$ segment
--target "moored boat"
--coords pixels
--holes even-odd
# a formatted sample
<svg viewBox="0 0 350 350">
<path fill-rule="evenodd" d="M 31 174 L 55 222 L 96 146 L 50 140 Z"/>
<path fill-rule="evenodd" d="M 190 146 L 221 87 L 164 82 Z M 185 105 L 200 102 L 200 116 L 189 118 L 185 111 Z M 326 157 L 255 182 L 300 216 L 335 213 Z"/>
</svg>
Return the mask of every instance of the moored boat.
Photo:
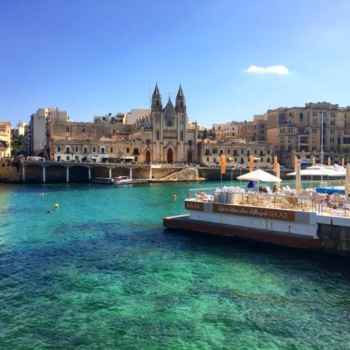
<svg viewBox="0 0 350 350">
<path fill-rule="evenodd" d="M 117 176 L 119 177 L 114 177 L 113 179 L 113 183 L 117 185 L 131 184 L 133 181 L 130 177 L 126 176 Z"/>
<path fill-rule="evenodd" d="M 225 236 L 237 237 L 290 247 L 331 252 L 350 256 L 350 204 L 345 197 L 324 195 L 320 194 L 315 191 L 307 191 L 283 190 L 275 193 L 269 192 L 248 191 L 244 188 L 238 187 L 224 187 L 215 189 L 189 190 L 189 195 L 184 204 L 189 214 L 163 218 L 163 225 L 168 228 L 196 231 Z"/>
</svg>

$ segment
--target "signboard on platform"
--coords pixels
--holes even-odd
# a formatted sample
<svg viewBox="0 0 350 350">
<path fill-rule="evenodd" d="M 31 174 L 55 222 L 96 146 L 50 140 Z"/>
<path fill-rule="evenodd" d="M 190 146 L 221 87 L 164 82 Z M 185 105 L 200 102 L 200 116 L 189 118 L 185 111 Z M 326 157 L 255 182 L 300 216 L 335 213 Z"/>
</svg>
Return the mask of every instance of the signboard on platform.
<svg viewBox="0 0 350 350">
<path fill-rule="evenodd" d="M 189 201 L 185 201 L 185 209 L 190 210 L 203 211 L 204 209 L 204 202 Z"/>
<path fill-rule="evenodd" d="M 265 219 L 276 220 L 288 221 L 295 222 L 295 212 L 293 211 L 273 209 L 270 208 L 241 206 L 230 205 L 214 203 L 213 206 L 213 212 L 222 214 L 243 216 L 259 218 Z"/>
</svg>

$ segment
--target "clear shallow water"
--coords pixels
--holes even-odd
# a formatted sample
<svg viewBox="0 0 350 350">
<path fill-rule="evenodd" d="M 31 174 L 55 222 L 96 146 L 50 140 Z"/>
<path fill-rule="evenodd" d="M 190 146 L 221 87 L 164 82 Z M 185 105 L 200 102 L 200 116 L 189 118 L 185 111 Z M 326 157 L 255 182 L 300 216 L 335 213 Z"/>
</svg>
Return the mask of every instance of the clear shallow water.
<svg viewBox="0 0 350 350">
<path fill-rule="evenodd" d="M 162 217 L 184 213 L 183 202 L 187 195 L 187 189 L 204 185 L 188 184 L 119 187 L 104 185 L 72 185 L 0 186 L 0 349 L 350 349 L 350 265 L 348 261 L 296 253 L 292 251 L 248 244 L 230 240 L 163 230 Z"/>
</svg>

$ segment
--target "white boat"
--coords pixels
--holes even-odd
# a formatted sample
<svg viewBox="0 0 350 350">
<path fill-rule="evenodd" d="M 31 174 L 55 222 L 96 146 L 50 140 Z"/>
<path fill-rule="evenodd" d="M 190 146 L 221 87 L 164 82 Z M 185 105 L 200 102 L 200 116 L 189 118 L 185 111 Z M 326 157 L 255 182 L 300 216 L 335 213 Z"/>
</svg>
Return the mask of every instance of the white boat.
<svg viewBox="0 0 350 350">
<path fill-rule="evenodd" d="M 131 184 L 133 181 L 130 177 L 126 176 L 118 176 L 113 178 L 113 183 L 117 185 Z"/>
<path fill-rule="evenodd" d="M 350 256 L 350 201 L 344 196 L 337 194 L 330 196 L 304 190 L 298 192 L 292 189 L 263 193 L 250 191 L 245 188 L 229 186 L 218 188 L 189 190 L 188 199 L 185 200 L 185 208 L 189 214 L 163 218 L 163 225 L 170 229 L 181 229 L 218 235 L 242 238 L 289 247 L 321 251 Z"/>
</svg>

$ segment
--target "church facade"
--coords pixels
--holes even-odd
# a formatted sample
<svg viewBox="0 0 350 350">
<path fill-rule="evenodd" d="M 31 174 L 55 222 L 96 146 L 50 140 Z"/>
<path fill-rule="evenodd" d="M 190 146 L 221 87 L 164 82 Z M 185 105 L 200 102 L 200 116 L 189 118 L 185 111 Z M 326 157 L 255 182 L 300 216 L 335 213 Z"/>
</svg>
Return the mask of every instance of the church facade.
<svg viewBox="0 0 350 350">
<path fill-rule="evenodd" d="M 112 123 L 86 123 L 66 121 L 48 120 L 47 125 L 47 134 L 46 155 L 48 159 L 58 161 L 90 161 L 99 162 L 109 159 L 133 159 L 135 163 L 146 163 L 157 162 L 170 164 L 179 162 L 190 163 L 199 161 L 196 148 L 198 133 L 197 123 L 189 123 L 185 96 L 180 85 L 174 105 L 169 97 L 168 101 L 164 107 L 161 95 L 157 83 L 152 96 L 151 111 L 136 120 L 134 124 Z"/>
</svg>

